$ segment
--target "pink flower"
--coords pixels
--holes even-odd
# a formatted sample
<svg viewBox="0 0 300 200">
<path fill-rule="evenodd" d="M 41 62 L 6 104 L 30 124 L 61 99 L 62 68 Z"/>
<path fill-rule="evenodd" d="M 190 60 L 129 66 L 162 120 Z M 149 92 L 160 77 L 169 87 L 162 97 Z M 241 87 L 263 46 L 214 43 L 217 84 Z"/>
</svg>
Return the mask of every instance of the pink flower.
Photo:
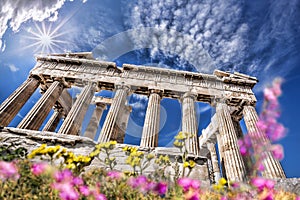
<svg viewBox="0 0 300 200">
<path fill-rule="evenodd" d="M 82 178 L 78 177 L 73 177 L 72 184 L 78 186 L 83 185 L 84 182 L 83 182 Z"/>
<path fill-rule="evenodd" d="M 284 156 L 284 154 L 283 147 L 279 144 L 274 144 L 276 145 L 272 145 L 270 148 L 270 152 L 271 151 L 274 157 L 275 158 L 279 160 L 282 160 Z"/>
<path fill-rule="evenodd" d="M 271 180 L 266 180 L 265 183 L 265 187 L 269 189 L 273 189 L 275 185 L 275 182 Z"/>
<path fill-rule="evenodd" d="M 192 188 L 196 190 L 199 189 L 200 185 L 200 182 L 198 180 L 194 180 L 189 178 L 181 178 L 177 180 L 178 185 L 179 185 L 183 188 L 184 192 L 188 191 L 191 187 Z"/>
<path fill-rule="evenodd" d="M 31 172 L 35 175 L 37 176 L 45 172 L 48 167 L 48 164 L 46 163 L 34 163 L 31 168 Z"/>
<path fill-rule="evenodd" d="M 260 193 L 264 188 L 266 188 L 270 190 L 274 189 L 275 184 L 276 183 L 272 180 L 265 179 L 261 177 L 255 177 L 257 178 L 253 178 L 251 181 L 251 184 L 257 188 Z"/>
<path fill-rule="evenodd" d="M 85 196 L 89 196 L 90 192 L 89 187 L 85 185 L 83 185 L 79 187 L 79 190 L 81 194 Z"/>
<path fill-rule="evenodd" d="M 266 180 L 264 178 L 260 177 L 255 177 L 257 178 L 253 178 L 251 181 L 251 184 L 257 188 L 258 188 L 259 191 L 263 190 L 263 189 L 265 185 Z"/>
<path fill-rule="evenodd" d="M 268 127 L 266 123 L 264 122 L 266 121 L 264 121 L 260 119 L 259 119 L 257 123 L 256 124 L 259 129 L 264 132 L 265 132 Z"/>
<path fill-rule="evenodd" d="M 103 194 L 97 194 L 96 196 L 95 194 L 95 199 L 98 200 L 107 200 L 106 196 Z"/>
<path fill-rule="evenodd" d="M 136 188 L 141 186 L 147 183 L 148 181 L 148 179 L 144 176 L 138 176 L 137 178 L 131 177 L 129 178 L 127 182 L 132 188 Z"/>
<path fill-rule="evenodd" d="M 19 179 L 20 176 L 18 172 L 17 168 L 13 162 L 10 162 L 0 161 L 0 179 L 3 180 L 10 179 L 10 178 L 15 180 Z"/>
<path fill-rule="evenodd" d="M 261 163 L 259 163 L 258 168 L 259 171 L 263 171 L 265 169 L 263 164 Z"/>
<path fill-rule="evenodd" d="M 271 101 L 276 101 L 277 99 L 277 98 L 274 93 L 272 89 L 270 88 L 265 88 L 264 91 L 264 96 L 266 100 Z"/>
<path fill-rule="evenodd" d="M 122 172 L 114 171 L 109 171 L 107 174 L 107 176 L 113 179 L 120 179 L 123 175 L 123 173 Z"/>
<path fill-rule="evenodd" d="M 65 170 L 56 172 L 54 175 L 54 178 L 56 182 L 60 182 L 66 180 L 72 180 L 73 178 L 72 172 L 70 170 L 66 169 Z"/>
<path fill-rule="evenodd" d="M 275 126 L 274 124 L 273 130 L 272 132 L 268 134 L 269 138 L 273 141 L 278 141 L 278 140 L 283 138 L 285 136 L 286 132 L 286 131 L 285 127 L 281 124 L 276 124 Z"/>
<path fill-rule="evenodd" d="M 279 96 L 282 94 L 281 87 L 281 85 L 283 81 L 281 78 L 276 78 L 273 82 L 273 91 L 274 95 Z"/>
<path fill-rule="evenodd" d="M 177 182 L 178 184 L 178 185 L 182 187 L 185 193 L 188 189 L 189 191 L 189 189 L 191 185 L 191 180 L 193 179 L 187 178 L 180 178 L 180 180 L 179 178 Z"/>
<path fill-rule="evenodd" d="M 60 183 L 53 183 L 52 186 L 55 189 L 59 191 L 59 195 L 61 199 L 66 200 L 75 200 L 79 199 L 79 193 L 74 189 L 73 185 L 69 182 L 64 182 Z"/>
<path fill-rule="evenodd" d="M 160 195 L 164 195 L 166 192 L 168 188 L 168 187 L 167 183 L 161 182 L 159 182 L 159 184 L 158 182 L 154 188 L 154 191 L 158 193 Z"/>
</svg>

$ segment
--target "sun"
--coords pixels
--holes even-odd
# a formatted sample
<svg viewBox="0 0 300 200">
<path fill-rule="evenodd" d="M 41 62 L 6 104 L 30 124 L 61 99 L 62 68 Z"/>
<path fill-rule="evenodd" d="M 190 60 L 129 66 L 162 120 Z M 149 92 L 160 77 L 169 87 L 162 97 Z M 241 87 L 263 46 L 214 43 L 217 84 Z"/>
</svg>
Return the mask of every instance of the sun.
<svg viewBox="0 0 300 200">
<path fill-rule="evenodd" d="M 29 34 L 24 36 L 28 41 L 28 45 L 24 46 L 24 49 L 33 48 L 35 53 L 46 54 L 50 53 L 57 52 L 65 51 L 65 46 L 69 44 L 70 43 L 66 41 L 61 38 L 69 32 L 70 31 L 61 32 L 60 29 L 61 28 L 63 24 L 60 24 L 54 28 L 51 26 L 54 24 L 50 23 L 47 27 L 45 23 L 46 22 L 41 22 L 40 24 L 34 23 L 34 27 L 30 27 L 25 31 Z"/>
</svg>

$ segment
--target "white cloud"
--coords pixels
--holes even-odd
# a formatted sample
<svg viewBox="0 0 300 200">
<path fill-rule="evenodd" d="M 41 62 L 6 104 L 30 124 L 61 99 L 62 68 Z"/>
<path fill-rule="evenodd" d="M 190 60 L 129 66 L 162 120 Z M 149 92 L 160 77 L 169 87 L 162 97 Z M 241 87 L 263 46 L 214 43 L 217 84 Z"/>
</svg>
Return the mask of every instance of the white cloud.
<svg viewBox="0 0 300 200">
<path fill-rule="evenodd" d="M 21 69 L 17 68 L 14 64 L 9 64 L 8 66 L 11 72 L 16 72 L 20 70 Z"/>
<path fill-rule="evenodd" d="M 28 1 L 20 0 L 1 0 L 0 15 L 0 47 L 3 45 L 1 40 L 4 34 L 9 27 L 16 33 L 19 29 L 21 24 L 29 20 L 38 21 L 42 21 L 48 19 L 52 21 L 56 20 L 58 15 L 58 11 L 64 4 L 66 0 L 32 0 Z"/>
<path fill-rule="evenodd" d="M 158 49 L 163 51 L 166 56 L 174 54 L 179 55 L 181 59 L 188 61 L 195 66 L 198 71 L 203 72 L 211 72 L 216 68 L 227 62 L 231 62 L 240 63 L 246 50 L 247 45 L 244 39 L 248 30 L 247 24 L 241 23 L 242 9 L 242 3 L 235 1 L 215 1 L 215 0 L 200 2 L 196 0 L 186 1 L 179 0 L 167 1 L 154 0 L 152 1 L 134 1 L 130 4 L 125 12 L 127 19 L 125 23 L 129 28 L 146 27 L 154 27 L 158 30 L 152 34 L 145 34 L 137 31 L 129 36 L 137 47 L 147 43 L 152 47 L 151 54 L 153 58 L 157 55 Z M 179 65 L 184 65 L 184 62 L 177 61 Z"/>
<path fill-rule="evenodd" d="M 2 41 L 0 39 L 0 48 L 1 46 L 3 47 L 1 48 L 1 52 L 4 52 L 6 48 L 6 42 L 4 40 L 3 45 L 4 46 L 2 46 Z"/>
</svg>

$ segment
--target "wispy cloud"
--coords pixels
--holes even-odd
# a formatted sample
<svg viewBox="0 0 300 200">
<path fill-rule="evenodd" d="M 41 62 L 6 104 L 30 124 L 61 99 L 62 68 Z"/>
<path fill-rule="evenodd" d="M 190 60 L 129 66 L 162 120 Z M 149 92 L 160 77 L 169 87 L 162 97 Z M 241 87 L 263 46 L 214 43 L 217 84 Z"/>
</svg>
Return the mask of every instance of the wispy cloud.
<svg viewBox="0 0 300 200">
<path fill-rule="evenodd" d="M 29 20 L 38 21 L 42 21 L 48 19 L 51 21 L 55 21 L 57 18 L 59 9 L 63 6 L 66 0 L 42 0 L 44 1 L 36 0 L 26 1 L 18 0 L 14 1 L 8 0 L 2 0 L 0 10 L 0 46 L 3 50 L 2 44 L 3 46 L 2 38 L 7 29 L 10 28 L 15 32 L 17 32 L 23 23 Z"/>
<path fill-rule="evenodd" d="M 16 72 L 20 70 L 20 69 L 13 64 L 9 64 L 8 66 L 11 72 Z"/>
<path fill-rule="evenodd" d="M 215 0 L 201 1 L 193 0 L 189 1 L 177 0 L 162 1 L 158 0 L 146 1 L 139 1 L 135 0 L 130 2 L 124 1 L 125 25 L 127 28 L 134 29 L 146 27 L 152 27 L 160 30 L 151 35 L 144 35 L 140 33 L 129 35 L 134 44 L 138 46 L 146 41 L 142 38 L 147 36 L 148 46 L 151 46 L 151 56 L 153 59 L 158 58 L 161 60 L 171 58 L 174 51 L 180 58 L 174 65 L 186 65 L 185 59 L 193 64 L 196 69 L 201 72 L 211 72 L 216 68 L 228 71 L 237 71 L 259 77 L 262 82 L 266 82 L 278 75 L 284 75 L 288 73 L 292 67 L 287 65 L 288 56 L 299 54 L 299 50 L 296 46 L 299 37 L 300 26 L 299 21 L 300 15 L 299 8 L 299 1 L 293 0 L 287 2 L 284 0 L 270 2 L 266 1 L 258 3 L 246 2 L 235 0 L 227 1 Z M 213 66 L 209 67 L 206 63 L 200 64 L 204 60 L 210 60 L 213 62 Z M 198 50 L 193 46 L 199 46 Z M 266 70 L 265 66 L 270 66 Z M 269 76 L 264 76 L 266 72 Z"/>
</svg>

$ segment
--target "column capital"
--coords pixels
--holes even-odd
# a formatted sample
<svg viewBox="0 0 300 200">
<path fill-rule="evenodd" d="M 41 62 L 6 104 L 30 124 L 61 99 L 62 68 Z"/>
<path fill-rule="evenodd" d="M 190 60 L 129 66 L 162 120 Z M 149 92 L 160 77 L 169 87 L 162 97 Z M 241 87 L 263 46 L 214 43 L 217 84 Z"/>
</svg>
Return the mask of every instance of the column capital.
<svg viewBox="0 0 300 200">
<path fill-rule="evenodd" d="M 163 91 L 158 89 L 149 89 L 149 93 L 150 91 L 149 96 L 152 94 L 158 94 L 161 98 L 162 96 Z"/>
<path fill-rule="evenodd" d="M 116 84 L 115 87 L 116 90 L 122 89 L 126 91 L 128 94 L 130 92 L 131 88 L 130 86 L 123 83 L 119 84 Z"/>
<path fill-rule="evenodd" d="M 60 82 L 60 84 L 62 84 L 64 88 L 71 88 L 71 84 L 70 83 L 66 81 L 64 77 L 55 77 L 51 78 L 54 79 L 51 81 L 55 82 L 56 81 Z M 48 82 L 47 80 L 46 82 Z"/>
<path fill-rule="evenodd" d="M 243 99 L 240 104 L 241 107 L 248 106 L 250 106 L 255 107 L 256 105 L 256 101 L 251 100 L 247 99 Z"/>
<path fill-rule="evenodd" d="M 219 104 L 226 104 L 227 105 L 226 99 L 224 98 L 212 98 L 211 102 L 211 106 L 216 107 L 218 103 Z"/>
<path fill-rule="evenodd" d="M 197 94 L 189 91 L 187 92 L 185 92 L 181 97 L 181 101 L 186 98 L 192 98 L 195 102 L 197 98 Z"/>
<path fill-rule="evenodd" d="M 106 104 L 101 102 L 96 102 L 95 104 L 97 108 L 105 109 L 106 108 Z"/>
</svg>

